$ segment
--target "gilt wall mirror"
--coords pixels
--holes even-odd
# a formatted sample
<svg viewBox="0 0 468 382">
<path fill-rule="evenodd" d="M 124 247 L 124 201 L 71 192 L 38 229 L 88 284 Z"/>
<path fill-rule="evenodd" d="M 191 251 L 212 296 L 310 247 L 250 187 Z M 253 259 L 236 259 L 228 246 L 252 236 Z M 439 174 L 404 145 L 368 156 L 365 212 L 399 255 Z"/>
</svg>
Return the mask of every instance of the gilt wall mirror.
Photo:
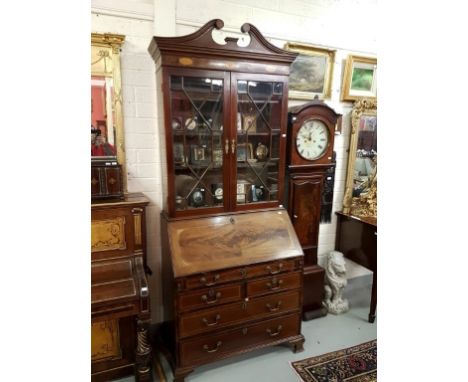
<svg viewBox="0 0 468 382">
<path fill-rule="evenodd" d="M 343 203 L 343 212 L 349 214 L 360 217 L 377 217 L 377 100 L 364 98 L 357 100 L 354 104 L 351 117 L 351 129 L 348 162 L 345 192 Z"/>
<path fill-rule="evenodd" d="M 111 34 L 105 34 L 91 33 L 91 157 L 92 163 L 101 162 L 101 163 L 118 162 L 122 167 L 122 173 L 125 174 L 125 157 L 122 104 L 120 58 L 120 49 L 126 36 Z M 126 180 L 123 176 L 124 188 L 126 190 Z"/>
</svg>

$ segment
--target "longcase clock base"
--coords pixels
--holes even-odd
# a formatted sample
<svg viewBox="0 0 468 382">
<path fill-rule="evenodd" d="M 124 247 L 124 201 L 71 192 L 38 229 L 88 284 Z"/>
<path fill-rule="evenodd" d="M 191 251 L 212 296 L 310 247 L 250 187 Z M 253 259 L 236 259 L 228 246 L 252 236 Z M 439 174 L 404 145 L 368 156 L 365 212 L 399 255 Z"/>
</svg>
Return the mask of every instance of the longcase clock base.
<svg viewBox="0 0 468 382">
<path fill-rule="evenodd" d="M 304 265 L 303 292 L 303 300 L 302 319 L 306 321 L 327 315 L 327 309 L 323 307 L 322 303 L 324 296 L 324 284 L 325 270 L 318 265 Z"/>
</svg>

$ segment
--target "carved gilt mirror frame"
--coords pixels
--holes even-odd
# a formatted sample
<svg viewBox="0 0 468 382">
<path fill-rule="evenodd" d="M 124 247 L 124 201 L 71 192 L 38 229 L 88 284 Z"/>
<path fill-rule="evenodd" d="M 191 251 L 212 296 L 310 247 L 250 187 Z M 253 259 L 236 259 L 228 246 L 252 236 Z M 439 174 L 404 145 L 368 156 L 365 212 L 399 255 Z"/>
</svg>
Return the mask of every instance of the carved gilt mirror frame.
<svg viewBox="0 0 468 382">
<path fill-rule="evenodd" d="M 92 98 L 91 123 L 93 127 L 100 130 L 105 129 L 104 135 L 112 144 L 114 152 L 113 155 L 105 154 L 105 156 L 91 156 L 92 161 L 101 161 L 115 158 L 122 168 L 123 180 L 123 190 L 126 191 L 126 183 L 124 134 L 124 130 L 123 126 L 121 72 L 120 61 L 120 49 L 125 40 L 125 36 L 114 34 L 107 34 L 91 33 L 91 66 L 92 86 L 93 88 L 93 80 L 100 79 L 106 82 L 105 100 L 102 100 L 105 116 L 101 126 L 94 126 L 93 121 L 93 95 Z"/>
<path fill-rule="evenodd" d="M 362 217 L 377 217 L 377 99 L 360 98 L 354 104 L 351 116 L 351 129 L 345 192 L 343 200 L 343 211 L 344 213 Z M 360 170 L 365 167 L 367 170 Z"/>
</svg>

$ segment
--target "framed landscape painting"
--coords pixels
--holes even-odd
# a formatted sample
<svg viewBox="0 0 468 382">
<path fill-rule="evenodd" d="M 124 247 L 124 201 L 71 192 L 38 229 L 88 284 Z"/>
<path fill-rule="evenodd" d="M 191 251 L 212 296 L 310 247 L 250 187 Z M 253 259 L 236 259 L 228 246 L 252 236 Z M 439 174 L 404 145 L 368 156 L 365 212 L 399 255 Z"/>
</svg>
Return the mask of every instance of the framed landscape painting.
<svg viewBox="0 0 468 382">
<path fill-rule="evenodd" d="M 364 97 L 374 99 L 377 97 L 377 59 L 375 58 L 349 55 L 346 61 L 346 66 L 345 66 L 341 96 L 341 101 L 354 101 L 359 98 Z"/>
<path fill-rule="evenodd" d="M 333 72 L 333 67 L 335 56 L 335 51 L 323 48 L 316 47 L 304 44 L 287 42 L 284 47 L 285 49 L 299 54 L 291 66 L 289 81 L 289 99 L 314 99 L 317 95 L 319 99 L 330 98 L 331 92 L 331 84 Z"/>
</svg>

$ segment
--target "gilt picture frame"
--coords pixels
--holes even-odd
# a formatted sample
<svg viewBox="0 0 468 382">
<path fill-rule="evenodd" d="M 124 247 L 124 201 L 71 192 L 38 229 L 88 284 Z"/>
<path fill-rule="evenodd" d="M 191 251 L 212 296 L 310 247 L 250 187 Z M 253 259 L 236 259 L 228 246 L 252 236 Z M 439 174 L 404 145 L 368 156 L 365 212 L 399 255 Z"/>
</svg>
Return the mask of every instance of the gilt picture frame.
<svg viewBox="0 0 468 382">
<path fill-rule="evenodd" d="M 364 97 L 368 99 L 377 99 L 377 58 L 352 55 L 348 55 L 345 66 L 342 85 L 341 96 L 341 101 L 355 101 Z"/>
<path fill-rule="evenodd" d="M 328 49 L 300 43 L 289 42 L 285 44 L 284 49 L 295 52 L 299 54 L 291 66 L 289 81 L 289 99 L 300 99 L 311 100 L 318 96 L 319 99 L 327 99 L 331 97 L 331 88 L 333 73 L 333 69 L 335 58 L 335 50 Z"/>
</svg>

